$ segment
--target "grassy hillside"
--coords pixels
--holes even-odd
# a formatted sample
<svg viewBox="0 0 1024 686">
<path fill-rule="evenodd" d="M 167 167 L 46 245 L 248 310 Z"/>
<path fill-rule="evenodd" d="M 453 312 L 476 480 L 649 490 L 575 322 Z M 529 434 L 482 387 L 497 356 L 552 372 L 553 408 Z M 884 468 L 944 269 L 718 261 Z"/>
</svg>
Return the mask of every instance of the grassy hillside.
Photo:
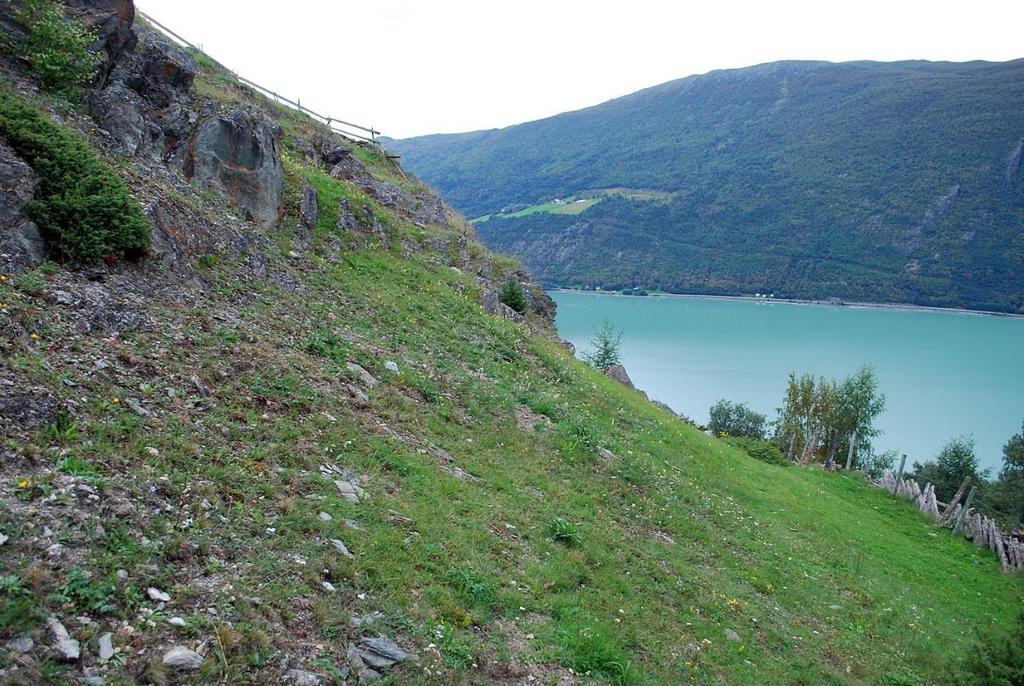
<svg viewBox="0 0 1024 686">
<path fill-rule="evenodd" d="M 0 278 L 0 414 L 5 432 L 0 474 L 0 682 L 59 685 L 102 676 L 106 684 L 278 684 L 291 668 L 322 675 L 304 683 L 341 684 L 355 667 L 353 643 L 384 633 L 412 655 L 384 673 L 390 684 L 935 684 L 949 658 L 965 653 L 976 633 L 1011 627 L 1020 601 L 1020 579 L 1002 574 L 993 555 L 947 535 L 858 477 L 763 464 L 715 440 L 574 359 L 537 315 L 515 322 L 483 311 L 479 274 L 513 268 L 474 242 L 460 221 L 419 226 L 402 210 L 367 195 L 368 183 L 336 178 L 296 153 L 317 126 L 242 89 L 206 59 L 194 85 L 201 97 L 259 106 L 283 127 L 284 219 L 276 228 L 257 228 L 216 192 L 158 169 L 145 159 L 103 151 L 139 199 L 157 199 L 181 217 L 176 232 L 207 226 L 222 242 L 173 266 L 152 260 L 68 268 L 46 262 L 33 271 Z M 378 182 L 419 190 L 380 152 L 360 147 L 351 152 Z M 51 617 L 81 643 L 81 658 L 64 663 L 55 649 Z M 306 182 L 318 191 L 319 220 L 308 230 L 298 221 Z M 162 664 L 171 646 L 195 650 L 202 662 L 193 672 Z M 64 122 L 94 133 L 88 122 L 64 101 Z M 339 226 L 340 207 L 359 212 L 359 227 Z M 99 659 L 108 637 L 113 655 Z"/>
<path fill-rule="evenodd" d="M 647 188 L 672 193 L 666 202 L 602 202 L 575 218 L 535 215 L 480 224 L 481 235 L 489 246 L 519 256 L 546 285 L 617 288 L 639 286 L 672 291 L 732 294 L 771 291 L 791 297 L 838 298 L 1014 311 L 1024 307 L 1024 173 L 1019 162 L 1024 116 L 1017 104 L 1024 95 L 1024 60 L 1005 63 L 856 63 L 784 62 L 684 78 L 583 110 L 499 130 L 408 139 L 392 143 L 410 167 L 469 217 L 491 214 L 512 203 L 532 204 L 607 187 Z"/>
<path fill-rule="evenodd" d="M 702 434 L 577 362 L 547 337 L 483 313 L 472 296 L 472 282 L 448 269 L 378 251 L 355 252 L 331 261 L 316 248 L 300 263 L 275 254 L 274 266 L 306 285 L 303 294 L 243 280 L 231 264 L 207 269 L 208 295 L 189 305 L 156 304 L 148 309 L 159 330 L 116 339 L 74 337 L 56 311 L 17 283 L 0 285 L 4 317 L 26 317 L 40 337 L 9 363 L 23 383 L 46 385 L 80 401 L 74 425 L 44 429 L 20 449 L 37 452 L 5 467 L 5 605 L 0 632 L 39 630 L 48 613 L 142 622 L 136 635 L 116 634 L 135 648 L 108 683 L 143 667 L 173 636 L 222 641 L 191 683 L 263 683 L 276 672 L 281 654 L 312 668 L 343 665 L 351 618 L 381 612 L 377 626 L 419 653 L 419 664 L 399 666 L 395 683 L 517 683 L 530 673 L 551 684 L 575 669 L 579 682 L 744 684 L 925 683 L 941 674 L 946 659 L 967 649 L 976 631 L 1010 625 L 1019 602 L 1019 580 L 1002 574 L 991 554 L 934 530 L 915 512 L 857 478 L 759 463 Z M 136 503 L 128 518 L 104 507 L 88 518 L 89 527 L 53 524 L 75 564 L 56 573 L 29 542 L 52 507 L 59 517 L 69 478 L 101 492 L 105 501 Z M 364 408 L 347 401 L 345 361 L 357 360 L 381 380 Z M 354 505 L 340 496 L 324 466 L 333 463 L 367 476 L 368 500 Z M 153 586 L 170 593 L 171 603 L 155 615 L 143 589 Z M 459 481 L 431 446 L 439 446 L 476 480 Z M 44 289 L 59 288 L 66 276 L 35 274 Z M 355 558 L 342 558 L 327 541 L 343 539 Z M 147 417 L 115 400 L 139 396 Z M 171 615 L 186 618 L 182 631 L 166 624 Z M 43 663 L 54 684 L 63 668 Z M 617 458 L 603 462 L 596 448 L 609 448 Z M 101 358 L 114 362 L 100 374 L 93 371 Z M 398 361 L 398 375 L 383 369 L 386 360 Z M 72 361 L 54 354 L 70 345 Z M 910 673 L 917 681 L 883 680 Z M 78 632 L 95 639 L 99 626 Z"/>
</svg>

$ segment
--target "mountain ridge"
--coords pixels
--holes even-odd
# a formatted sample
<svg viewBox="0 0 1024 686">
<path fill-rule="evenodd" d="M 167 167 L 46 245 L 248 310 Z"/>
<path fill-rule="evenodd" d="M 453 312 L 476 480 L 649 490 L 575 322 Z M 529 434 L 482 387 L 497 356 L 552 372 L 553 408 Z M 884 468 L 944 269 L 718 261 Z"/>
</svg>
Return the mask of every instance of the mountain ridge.
<svg viewBox="0 0 1024 686">
<path fill-rule="evenodd" d="M 468 216 L 492 215 L 477 228 L 488 245 L 520 257 L 546 286 L 641 287 L 678 292 L 733 294 L 773 291 L 797 298 L 833 298 L 1018 312 L 1024 305 L 1024 185 L 1013 155 L 1024 135 L 1024 118 L 1014 103 L 1024 96 L 1024 62 L 912 62 L 785 61 L 685 77 L 580 110 L 503 129 L 419 137 L 390 143 L 412 169 Z M 675 194 L 664 205 L 605 199 L 573 218 L 542 214 L 511 218 L 495 214 L 505 207 L 585 194 L 608 187 L 646 188 Z M 568 240 L 579 241 L 579 250 L 565 250 Z"/>
</svg>

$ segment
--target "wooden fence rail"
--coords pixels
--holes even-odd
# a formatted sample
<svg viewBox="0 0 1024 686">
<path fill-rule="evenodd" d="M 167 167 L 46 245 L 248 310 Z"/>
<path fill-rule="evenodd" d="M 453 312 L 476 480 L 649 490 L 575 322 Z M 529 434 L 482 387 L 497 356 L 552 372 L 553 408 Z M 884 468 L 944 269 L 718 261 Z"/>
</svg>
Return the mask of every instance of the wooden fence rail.
<svg viewBox="0 0 1024 686">
<path fill-rule="evenodd" d="M 252 88 L 278 102 L 284 104 L 325 124 L 333 131 L 351 139 L 366 141 L 374 145 L 381 146 L 379 139 L 380 132 L 373 128 L 355 124 L 339 118 L 322 115 L 302 106 L 299 100 L 292 100 L 240 75 L 227 67 L 219 65 L 241 83 Z M 136 13 L 162 32 L 181 44 L 197 51 L 202 52 L 200 47 L 192 43 L 141 10 L 136 9 Z"/>
<path fill-rule="evenodd" d="M 954 534 L 962 534 L 980 547 L 989 547 L 998 558 L 1005 572 L 1014 572 L 1024 569 L 1024 542 L 1013 535 L 1003 532 L 995 521 L 971 507 L 976 488 L 972 486 L 968 489 L 971 480 L 968 476 L 948 504 L 937 501 L 934 485 L 928 484 L 922 489 L 916 481 L 899 477 L 887 469 L 875 484 L 899 497 L 913 501 L 916 507 L 929 516 L 940 526 L 951 528 Z M 966 491 L 967 497 L 961 502 Z"/>
</svg>

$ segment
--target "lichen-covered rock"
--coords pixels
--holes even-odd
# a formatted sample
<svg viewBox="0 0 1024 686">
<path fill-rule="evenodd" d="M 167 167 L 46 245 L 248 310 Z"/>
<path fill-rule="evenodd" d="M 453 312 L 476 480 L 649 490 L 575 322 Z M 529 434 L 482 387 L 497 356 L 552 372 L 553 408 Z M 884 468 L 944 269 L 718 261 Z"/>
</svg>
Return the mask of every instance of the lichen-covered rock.
<svg viewBox="0 0 1024 686">
<path fill-rule="evenodd" d="M 249 213 L 254 221 L 264 226 L 275 226 L 280 220 L 283 210 L 283 168 L 279 150 L 280 128 L 261 115 L 242 109 L 237 109 L 227 114 L 212 116 L 201 122 L 191 142 L 189 155 L 186 165 L 186 174 L 225 193 L 232 202 Z"/>
<path fill-rule="evenodd" d="M 37 226 L 26 214 L 25 207 L 32 199 L 38 179 L 30 166 L 8 146 L 0 140 L 0 273 L 14 273 L 29 270 L 39 265 L 44 257 L 44 246 L 41 234 Z"/>
</svg>

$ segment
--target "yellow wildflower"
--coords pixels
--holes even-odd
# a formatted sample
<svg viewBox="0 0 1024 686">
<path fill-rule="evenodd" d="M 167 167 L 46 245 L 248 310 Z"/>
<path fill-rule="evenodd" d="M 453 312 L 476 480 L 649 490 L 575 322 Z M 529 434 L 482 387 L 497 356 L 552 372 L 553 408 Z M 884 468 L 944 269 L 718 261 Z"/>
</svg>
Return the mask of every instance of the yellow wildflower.
<svg viewBox="0 0 1024 686">
<path fill-rule="evenodd" d="M 27 489 L 29 486 L 29 482 L 27 479 L 23 479 L 18 482 L 18 488 L 21 489 Z"/>
<path fill-rule="evenodd" d="M 120 403 L 120 399 L 117 397 L 113 397 L 112 399 L 112 403 L 114 404 L 118 404 Z"/>
<path fill-rule="evenodd" d="M 35 340 L 39 339 L 39 335 L 37 333 L 33 332 L 30 337 L 34 340 Z"/>
</svg>

